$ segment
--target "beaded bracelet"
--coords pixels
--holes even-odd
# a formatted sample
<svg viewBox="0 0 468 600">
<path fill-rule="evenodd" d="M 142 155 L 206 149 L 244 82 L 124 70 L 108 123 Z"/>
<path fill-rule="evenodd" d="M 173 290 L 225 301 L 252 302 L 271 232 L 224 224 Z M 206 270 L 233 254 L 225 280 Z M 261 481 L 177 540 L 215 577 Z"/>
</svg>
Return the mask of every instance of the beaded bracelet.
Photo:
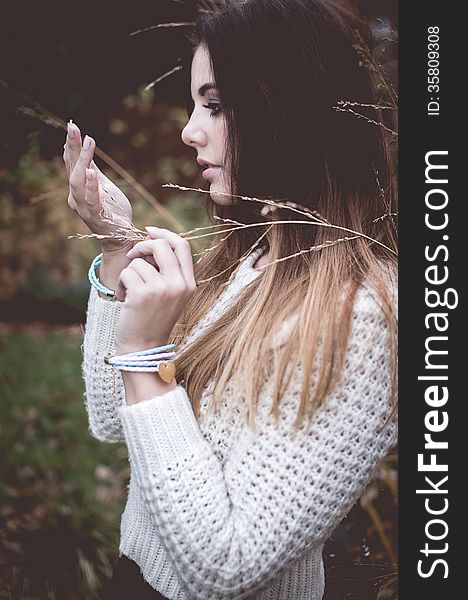
<svg viewBox="0 0 468 600">
<path fill-rule="evenodd" d="M 115 366 L 121 370 L 139 372 L 157 372 L 163 381 L 169 383 L 174 380 L 176 371 L 175 364 L 172 360 L 164 360 L 174 357 L 176 352 L 166 352 L 175 346 L 175 344 L 168 344 L 163 346 L 147 349 L 142 351 L 112 356 L 108 355 L 104 357 L 104 363 Z"/>
<path fill-rule="evenodd" d="M 102 253 L 95 257 L 95 258 L 92 262 L 88 272 L 88 278 L 90 282 L 96 289 L 110 298 L 115 298 L 115 291 L 111 290 L 103 285 L 98 279 L 96 274 L 96 270 L 100 265 L 102 261 L 103 253 Z"/>
</svg>

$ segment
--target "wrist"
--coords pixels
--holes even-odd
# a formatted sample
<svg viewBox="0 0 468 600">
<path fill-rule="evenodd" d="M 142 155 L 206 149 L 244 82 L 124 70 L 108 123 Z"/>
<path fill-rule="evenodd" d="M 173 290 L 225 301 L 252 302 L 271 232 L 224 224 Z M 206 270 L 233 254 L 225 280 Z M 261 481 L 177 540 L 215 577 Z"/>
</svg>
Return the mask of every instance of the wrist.
<svg viewBox="0 0 468 600">
<path fill-rule="evenodd" d="M 131 261 L 126 255 L 127 250 L 122 245 L 119 250 L 103 250 L 99 266 L 95 274 L 100 284 L 111 291 L 115 292 L 117 286 L 121 271 L 129 265 Z M 107 299 L 117 300 L 116 296 L 110 297 L 102 291 L 98 290 L 99 297 Z"/>
<path fill-rule="evenodd" d="M 157 373 L 145 372 L 137 372 L 121 371 L 125 392 L 126 404 L 129 405 L 148 400 L 156 396 L 162 395 L 172 390 L 177 387 L 177 383 L 175 379 L 168 383 L 162 380 Z"/>
<path fill-rule="evenodd" d="M 153 348 L 160 348 L 169 344 L 167 340 L 157 342 L 134 344 L 120 344 L 117 340 L 115 343 L 115 349 L 114 356 L 120 356 L 125 354 L 134 353 L 139 353 L 145 350 Z M 161 352 L 166 352 L 170 350 L 161 350 Z M 144 359 L 144 357 L 141 358 Z"/>
<path fill-rule="evenodd" d="M 135 243 L 134 241 L 127 241 L 129 242 L 122 243 L 118 246 L 112 246 L 106 247 L 101 245 L 101 249 L 103 257 L 108 259 L 117 258 L 123 258 L 121 257 L 127 258 L 126 256 L 127 252 L 133 248 Z"/>
</svg>

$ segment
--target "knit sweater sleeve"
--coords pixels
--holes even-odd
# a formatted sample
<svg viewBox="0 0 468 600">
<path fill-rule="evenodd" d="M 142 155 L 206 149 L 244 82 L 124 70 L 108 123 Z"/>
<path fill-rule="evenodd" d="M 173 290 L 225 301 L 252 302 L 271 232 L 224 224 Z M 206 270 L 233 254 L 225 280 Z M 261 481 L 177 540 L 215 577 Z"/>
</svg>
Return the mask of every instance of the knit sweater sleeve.
<svg viewBox="0 0 468 600">
<path fill-rule="evenodd" d="M 151 518 L 188 598 L 207 599 L 247 598 L 264 587 L 307 550 L 323 543 L 366 488 L 380 462 L 397 442 L 397 413 L 383 426 L 391 411 L 388 326 L 382 313 L 370 296 L 361 294 L 355 306 L 346 362 L 341 383 L 314 416 L 310 428 L 304 425 L 295 434 L 292 427 L 301 387 L 301 369 L 296 372 L 282 399 L 279 425 L 269 416 L 268 409 L 272 393 L 272 381 L 266 381 L 262 389 L 256 434 L 246 426 L 234 445 L 226 462 L 222 465 L 200 430 L 185 388 L 181 384 L 165 394 L 119 409 L 132 468 Z"/>
<path fill-rule="evenodd" d="M 115 353 L 115 331 L 121 309 L 122 303 L 102 298 L 95 288 L 91 285 L 87 308 L 84 339 L 82 347 L 82 376 L 85 384 L 84 401 L 88 416 L 88 424 L 91 435 L 103 442 L 120 442 L 125 440 L 118 412 L 118 408 L 125 403 L 125 394 L 121 372 L 111 365 L 104 364 L 104 355 Z"/>
</svg>

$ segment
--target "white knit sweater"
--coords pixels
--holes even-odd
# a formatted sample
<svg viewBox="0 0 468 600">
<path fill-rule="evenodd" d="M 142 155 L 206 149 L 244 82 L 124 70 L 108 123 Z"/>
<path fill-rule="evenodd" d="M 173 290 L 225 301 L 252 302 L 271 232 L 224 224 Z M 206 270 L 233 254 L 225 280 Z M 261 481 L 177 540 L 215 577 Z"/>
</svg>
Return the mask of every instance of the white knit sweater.
<svg viewBox="0 0 468 600">
<path fill-rule="evenodd" d="M 120 552 L 137 562 L 145 580 L 168 599 L 195 599 L 322 600 L 324 590 L 323 543 L 367 487 L 379 463 L 397 442 L 397 413 L 382 432 L 377 431 L 391 411 L 390 397 L 389 338 L 385 318 L 371 290 L 363 286 L 357 294 L 347 357 L 341 385 L 316 414 L 308 433 L 305 423 L 295 436 L 292 425 L 296 415 L 301 387 L 300 368 L 282 399 L 279 429 L 270 413 L 272 381 L 265 382 L 259 402 L 256 435 L 246 424 L 241 386 L 230 383 L 219 414 L 207 413 L 211 384 L 203 392 L 200 422 L 196 420 L 183 384 L 166 393 L 133 405 L 126 406 L 121 372 L 102 361 L 105 354 L 115 353 L 114 334 L 122 303 L 101 298 L 92 286 L 90 292 L 84 341 L 82 370 L 85 384 L 85 399 L 91 435 L 105 442 L 126 441 L 131 469 L 127 503 L 121 521 Z M 215 305 L 178 348 L 192 340 L 233 301 L 240 290 L 262 272 L 252 267 L 263 250 L 258 248 L 240 263 Z"/>
</svg>

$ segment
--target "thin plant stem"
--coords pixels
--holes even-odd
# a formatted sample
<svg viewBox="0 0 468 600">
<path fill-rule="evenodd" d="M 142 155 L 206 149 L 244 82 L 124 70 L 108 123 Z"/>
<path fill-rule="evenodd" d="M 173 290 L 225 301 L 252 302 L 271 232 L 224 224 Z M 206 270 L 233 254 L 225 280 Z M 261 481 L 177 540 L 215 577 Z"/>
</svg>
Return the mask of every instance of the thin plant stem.
<svg viewBox="0 0 468 600">
<path fill-rule="evenodd" d="M 137 30 L 130 33 L 129 36 L 130 37 L 149 31 L 161 28 L 165 28 L 184 27 L 194 26 L 196 24 L 193 22 L 169 22 L 167 23 L 162 23 L 147 27 L 143 29 Z"/>
<path fill-rule="evenodd" d="M 174 67 L 166 72 L 144 87 L 144 91 L 147 91 L 153 87 L 153 86 L 174 73 L 182 69 L 182 65 L 177 65 Z"/>
<path fill-rule="evenodd" d="M 333 106 L 334 110 L 341 112 L 348 112 L 357 117 L 371 124 L 377 125 L 381 127 L 386 131 L 394 136 L 398 136 L 398 133 L 380 122 L 369 118 L 349 108 L 343 108 L 340 106 Z"/>
<path fill-rule="evenodd" d="M 383 545 L 390 560 L 394 564 L 398 563 L 397 562 L 396 556 L 391 543 L 387 535 L 381 518 L 378 512 L 372 503 L 368 503 L 365 508 L 372 522 Z"/>
<path fill-rule="evenodd" d="M 246 256 L 258 246 L 260 242 L 267 234 L 271 230 L 271 226 L 267 231 L 265 231 L 243 255 L 235 262 L 240 263 Z M 230 265 L 225 269 L 219 272 L 213 276 L 209 278 L 197 281 L 196 284 L 205 283 L 214 279 L 218 277 L 231 268 L 234 265 Z M 222 285 L 225 286 L 231 281 L 229 280 Z M 274 263 L 269 263 L 272 264 Z M 268 266 L 270 265 L 265 265 Z"/>
<path fill-rule="evenodd" d="M 344 107 L 351 106 L 368 107 L 373 108 L 377 110 L 383 110 L 387 109 L 391 110 L 395 110 L 398 108 L 397 107 L 390 105 L 380 105 L 350 101 L 343 101 L 343 100 L 336 103 L 340 106 Z"/>
<path fill-rule="evenodd" d="M 326 221 L 320 221 L 316 218 L 318 220 L 310 221 L 289 220 L 279 221 L 274 221 L 272 224 L 304 224 L 331 228 L 346 232 L 366 239 L 381 246 L 396 256 L 396 252 L 381 242 L 365 234 L 342 226 L 334 225 Z M 267 203 L 271 203 L 271 200 L 265 200 L 257 198 L 237 195 L 227 193 L 227 192 L 204 190 L 197 188 L 188 188 L 183 186 L 179 186 L 175 184 L 164 184 L 163 187 L 175 187 L 182 190 L 197 191 L 204 193 L 215 193 L 231 197 L 237 197 L 246 200 Z M 225 231 L 230 231 L 241 228 L 248 228 L 268 225 L 272 222 L 247 224 L 244 224 L 237 228 L 222 230 Z M 195 239 L 199 237 L 205 237 L 216 234 L 216 231 L 198 236 L 192 237 L 185 239 Z"/>
<path fill-rule="evenodd" d="M 258 201 L 271 206 L 274 208 L 285 208 L 298 213 L 309 217 L 321 222 L 322 221 L 328 223 L 330 222 L 319 213 L 290 201 L 280 202 L 269 199 L 258 199 L 258 198 L 220 192 L 214 192 L 216 193 L 245 200 Z M 164 184 L 160 187 L 176 188 L 185 191 L 196 191 L 204 193 L 213 193 L 209 190 L 204 190 L 200 188 L 193 188 L 182 186 L 176 184 L 168 183 L 169 184 Z"/>
<path fill-rule="evenodd" d="M 387 213 L 373 220 L 373 223 L 377 222 L 386 218 L 387 218 L 399 215 L 398 214 L 398 212 L 395 212 L 391 213 Z M 393 218 L 392 221 L 393 223 Z"/>
</svg>

